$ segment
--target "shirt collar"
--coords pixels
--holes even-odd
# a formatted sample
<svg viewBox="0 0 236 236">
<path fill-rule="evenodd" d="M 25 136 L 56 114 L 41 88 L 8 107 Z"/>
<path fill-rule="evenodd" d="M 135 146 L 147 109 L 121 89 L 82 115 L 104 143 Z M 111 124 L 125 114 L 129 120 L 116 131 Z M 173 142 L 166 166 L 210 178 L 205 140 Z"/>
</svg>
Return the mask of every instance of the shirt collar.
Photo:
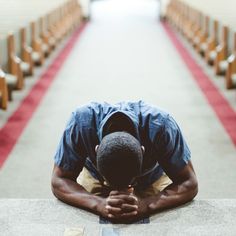
<svg viewBox="0 0 236 236">
<path fill-rule="evenodd" d="M 134 135 L 136 139 L 140 141 L 139 130 L 139 122 L 137 116 L 131 112 L 127 111 L 116 110 L 105 116 L 105 117 L 101 122 L 99 126 L 98 133 L 99 141 L 101 142 L 102 139 L 104 135 L 103 136 L 104 127 L 108 120 L 111 119 L 112 119 L 113 116 L 118 113 L 121 113 L 127 117 L 131 122 L 129 122 L 133 125 L 135 133 L 136 134 L 132 134 Z"/>
</svg>

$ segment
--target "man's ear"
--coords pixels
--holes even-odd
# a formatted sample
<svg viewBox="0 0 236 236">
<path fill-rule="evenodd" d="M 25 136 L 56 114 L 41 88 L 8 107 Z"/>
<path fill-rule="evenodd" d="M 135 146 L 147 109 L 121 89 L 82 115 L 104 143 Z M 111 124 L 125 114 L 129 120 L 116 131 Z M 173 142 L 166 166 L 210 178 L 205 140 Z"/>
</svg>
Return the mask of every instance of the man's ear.
<svg viewBox="0 0 236 236">
<path fill-rule="evenodd" d="M 143 146 L 141 146 L 142 153 L 144 156 L 145 151 L 145 147 Z"/>
<path fill-rule="evenodd" d="M 97 153 L 99 146 L 100 145 L 96 145 L 95 148 L 95 152 Z"/>
</svg>

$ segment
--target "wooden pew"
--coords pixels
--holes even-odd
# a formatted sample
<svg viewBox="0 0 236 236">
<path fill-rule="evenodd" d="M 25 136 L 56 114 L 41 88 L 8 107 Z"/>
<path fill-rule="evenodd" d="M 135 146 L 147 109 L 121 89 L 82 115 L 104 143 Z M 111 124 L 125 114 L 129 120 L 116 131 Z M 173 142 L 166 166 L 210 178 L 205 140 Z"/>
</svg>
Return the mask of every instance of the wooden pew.
<svg viewBox="0 0 236 236">
<path fill-rule="evenodd" d="M 214 65 L 215 73 L 216 75 L 225 74 L 227 67 L 227 58 L 229 50 L 228 51 L 229 28 L 226 26 L 222 26 L 221 29 L 221 38 L 219 43 L 216 48 L 216 57 L 214 61 Z"/>
<path fill-rule="evenodd" d="M 186 34 L 189 22 L 189 9 L 187 5 L 183 3 L 181 4 L 183 4 L 182 9 L 183 9 L 182 14 L 181 27 L 181 31 L 182 35 L 186 37 Z"/>
<path fill-rule="evenodd" d="M 216 70 L 216 72 L 217 74 L 226 75 L 226 74 L 228 67 L 228 59 L 233 55 L 236 53 L 236 34 L 233 30 L 229 29 L 227 35 L 227 49 L 223 55 L 220 55 L 222 60 L 220 62 L 219 60 L 218 70 L 218 74 Z"/>
<path fill-rule="evenodd" d="M 68 21 L 68 16 L 66 14 L 66 9 L 67 5 L 62 6 L 57 9 L 58 18 L 57 23 L 57 27 L 60 32 L 61 38 L 61 40 L 65 38 L 68 35 L 69 31 L 67 23 Z"/>
<path fill-rule="evenodd" d="M 209 37 L 209 16 L 206 16 L 205 14 L 203 21 L 203 26 L 200 32 L 199 33 L 197 41 L 196 39 L 196 43 L 195 47 L 196 51 L 202 55 L 203 56 L 204 56 L 207 49 L 207 41 Z"/>
<path fill-rule="evenodd" d="M 5 110 L 7 109 L 8 101 L 8 94 L 7 83 L 5 78 L 5 74 L 0 68 L 0 108 Z"/>
<path fill-rule="evenodd" d="M 179 1 L 173 1 L 173 3 L 171 15 L 171 23 L 173 27 L 177 28 L 179 13 L 178 8 L 179 10 Z"/>
<path fill-rule="evenodd" d="M 75 17 L 75 14 L 78 14 L 78 6 L 73 9 L 71 3 L 73 2 L 69 2 L 69 3 L 62 6 L 49 13 L 47 17 L 48 21 L 48 31 L 52 38 L 52 43 L 54 40 L 54 45 L 58 44 L 59 43 L 69 34 L 79 25 L 76 22 L 78 18 L 79 17 Z"/>
<path fill-rule="evenodd" d="M 187 39 L 192 45 L 194 44 L 194 40 L 198 33 L 200 29 L 199 22 L 199 18 L 198 11 L 197 11 L 193 8 L 189 6 L 186 6 L 186 15 L 184 29 L 184 35 Z"/>
<path fill-rule="evenodd" d="M 178 5 L 178 13 L 177 24 L 177 28 L 180 33 L 183 33 L 183 29 L 184 15 L 184 4 L 181 2 L 179 2 Z"/>
<path fill-rule="evenodd" d="M 192 28 L 189 40 L 191 44 L 195 47 L 196 41 L 197 43 L 198 35 L 200 34 L 202 27 L 201 23 L 202 17 L 201 12 L 197 10 L 193 9 L 192 12 L 192 19 L 193 17 L 192 23 L 193 21 L 192 25 Z"/>
<path fill-rule="evenodd" d="M 10 67 L 9 69 L 8 53 L 10 50 L 9 46 L 12 46 L 7 43 L 7 38 L 3 37 L 0 41 L 0 68 L 5 74 L 5 79 L 7 84 L 8 90 L 8 96 L 9 100 L 12 100 L 12 91 L 22 89 L 24 84 L 23 74 L 20 67 L 20 62 L 17 58 L 13 58 L 12 62 L 11 71 L 9 71 Z"/>
<path fill-rule="evenodd" d="M 216 20 L 210 20 L 210 24 L 209 28 L 210 28 L 209 32 L 209 36 L 207 40 L 207 45 L 205 53 L 204 51 L 205 57 L 205 59 L 208 64 L 213 65 L 213 63 L 216 57 L 216 48 L 218 44 L 218 28 L 219 22 Z"/>
<path fill-rule="evenodd" d="M 22 60 L 28 63 L 30 67 L 29 70 L 29 75 L 33 75 L 34 69 L 34 62 L 32 58 L 32 51 L 33 53 L 31 46 L 30 48 L 30 44 L 27 43 L 27 29 L 25 27 L 20 29 L 21 45 L 21 56 Z"/>
<path fill-rule="evenodd" d="M 17 88 L 18 84 L 18 78 L 15 76 L 11 74 L 7 73 L 6 73 L 0 68 L 1 77 L 2 79 L 1 78 L 2 84 L 2 88 L 4 88 L 6 83 L 7 91 L 8 92 L 3 92 L 3 94 L 8 94 L 4 96 L 4 100 L 5 99 L 7 95 L 8 100 L 11 101 L 13 100 L 13 90 L 19 89 Z"/>
<path fill-rule="evenodd" d="M 48 57 L 51 52 L 52 49 L 51 48 L 49 40 L 50 40 L 50 36 L 47 31 L 46 28 L 46 24 L 45 20 L 46 21 L 45 17 L 40 17 L 38 24 L 39 24 L 39 29 L 40 33 L 39 34 L 42 44 L 42 49 L 45 57 Z"/>
<path fill-rule="evenodd" d="M 8 45 L 8 50 L 11 50 L 9 51 L 8 52 L 8 61 L 9 71 L 11 74 L 13 70 L 14 72 L 14 60 L 16 60 L 20 61 L 20 67 L 23 73 L 23 75 L 31 75 L 32 73 L 31 67 L 30 63 L 26 60 L 22 60 L 21 57 L 21 50 L 22 52 L 21 46 L 20 37 L 16 37 L 19 36 L 17 31 L 15 34 L 11 33 L 8 34 L 8 39 L 7 37 Z M 15 38 L 17 38 L 17 44 Z"/>
<path fill-rule="evenodd" d="M 32 54 L 32 58 L 36 66 L 37 65 L 43 65 L 44 61 L 44 53 L 42 47 L 42 43 L 39 37 L 39 30 L 40 29 L 36 28 L 36 22 L 34 21 L 30 23 L 31 31 L 31 46 L 33 50 Z"/>
<path fill-rule="evenodd" d="M 194 24 L 192 15 L 191 14 L 193 10 L 190 6 L 187 6 L 187 10 L 186 8 L 187 12 L 186 19 L 184 29 L 184 35 L 188 40 L 189 41 L 191 40 L 192 34 L 192 29 Z"/>
<path fill-rule="evenodd" d="M 56 9 L 50 13 L 49 16 L 49 21 L 50 23 L 49 30 L 51 34 L 55 40 L 55 43 L 58 44 L 60 43 L 63 37 L 62 36 L 62 28 L 60 26 L 59 18 L 58 9 Z"/>
<path fill-rule="evenodd" d="M 173 0 L 171 0 L 167 6 L 166 10 L 166 14 L 164 19 L 170 23 L 171 19 L 173 4 Z"/>
<path fill-rule="evenodd" d="M 166 14 L 167 14 L 165 19 L 168 20 L 169 23 L 179 31 L 182 33 L 184 33 L 183 30 L 183 26 L 185 22 L 183 21 L 185 20 L 184 15 L 184 7 L 186 6 L 185 4 L 181 2 L 176 0 L 172 0 L 167 7 L 167 9 Z"/>
<path fill-rule="evenodd" d="M 44 36 L 41 36 L 41 38 L 45 38 L 43 40 L 48 43 L 49 47 L 49 52 L 51 52 L 56 48 L 57 44 L 56 40 L 52 32 L 50 26 L 51 28 L 51 23 L 50 18 L 51 16 L 49 12 L 48 14 L 47 14 L 43 17 L 44 27 Z"/>
<path fill-rule="evenodd" d="M 216 74 L 225 74 L 226 86 L 227 89 L 236 88 L 236 33 L 231 30 L 226 26 L 222 25 L 216 20 L 210 19 L 209 16 L 205 16 L 201 13 L 187 4 L 176 0 L 171 0 L 167 8 L 167 19 L 169 23 L 180 31 L 188 40 L 200 54 L 204 57 L 207 63 L 214 66 L 214 70 Z"/>
<path fill-rule="evenodd" d="M 71 5 L 69 1 L 67 4 L 66 3 L 62 9 L 61 9 L 63 17 L 64 33 L 65 37 L 66 37 L 71 34 L 74 30 L 75 29 L 74 24 L 74 20 L 75 20 L 73 16 L 76 9 L 71 9 Z"/>
<path fill-rule="evenodd" d="M 177 24 L 178 30 L 181 34 L 184 34 L 184 26 L 186 19 L 186 4 L 185 4 L 182 2 L 178 2 L 178 9 L 177 11 L 178 17 L 177 21 L 178 20 Z"/>
<path fill-rule="evenodd" d="M 16 89 L 18 90 L 23 88 L 24 86 L 24 77 L 22 69 L 22 62 L 20 58 L 16 56 L 15 52 L 14 37 L 12 33 L 10 33 L 7 40 L 8 56 L 8 70 L 9 74 L 16 76 L 18 78 L 17 80 Z"/>
<path fill-rule="evenodd" d="M 231 54 L 227 60 L 228 64 L 225 77 L 226 81 L 226 87 L 227 89 L 231 89 L 236 87 L 236 31 L 234 34 L 233 46 L 234 50 L 233 49 L 232 56 Z"/>
<path fill-rule="evenodd" d="M 61 40 L 73 32 L 81 22 L 82 17 L 81 8 L 77 0 L 72 0 L 66 1 L 58 7 L 58 2 L 53 0 L 49 2 L 45 0 L 39 1 L 22 1 L 20 4 L 23 10 L 22 4 L 24 7 L 24 12 L 19 16 L 15 17 L 16 13 L 18 14 L 17 10 L 11 11 L 9 17 L 9 11 L 5 11 L 3 13 L 7 12 L 6 16 L 6 20 L 2 26 L 0 24 L 0 36 L 4 35 L 4 40 L 0 37 L 0 108 L 6 109 L 8 100 L 12 100 L 13 90 L 18 90 L 24 88 L 24 81 L 23 70 L 25 74 L 33 74 L 35 64 L 42 65 L 45 59 Z M 18 30 L 20 25 L 28 25 L 31 20 L 32 22 L 32 17 L 41 17 L 38 21 L 33 21 L 30 25 L 20 29 L 20 35 Z M 50 7 L 56 10 L 51 10 L 51 13 L 42 17 L 45 12 L 43 8 L 51 8 Z M 9 29 L 15 32 L 7 34 Z M 32 7 L 34 7 L 35 11 L 32 11 Z M 4 45 L 2 46 L 2 41 L 4 41 Z"/>
</svg>

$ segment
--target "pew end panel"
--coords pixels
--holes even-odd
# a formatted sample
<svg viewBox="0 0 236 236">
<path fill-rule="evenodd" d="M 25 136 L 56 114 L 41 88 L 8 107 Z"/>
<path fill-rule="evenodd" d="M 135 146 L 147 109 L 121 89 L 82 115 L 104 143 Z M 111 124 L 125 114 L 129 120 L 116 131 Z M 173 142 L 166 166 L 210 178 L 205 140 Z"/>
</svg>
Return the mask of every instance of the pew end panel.
<svg viewBox="0 0 236 236">
<path fill-rule="evenodd" d="M 227 89 L 231 89 L 236 87 L 236 55 L 234 54 L 235 55 L 231 55 L 228 59 L 228 67 L 226 73 L 225 80 L 226 78 L 226 87 Z"/>
<path fill-rule="evenodd" d="M 206 43 L 209 36 L 209 16 L 203 16 L 204 20 L 203 18 L 203 27 L 199 36 L 198 41 L 197 43 L 196 41 L 196 47 L 195 45 L 196 52 L 202 55 L 203 56 L 204 56 L 206 48 L 207 43 Z"/>
<path fill-rule="evenodd" d="M 10 45 L 8 44 L 7 37 L 2 37 L 0 40 L 0 64 L 1 69 L 5 74 L 5 79 L 7 84 L 8 92 L 8 97 L 11 102 L 13 95 L 12 97 L 13 90 L 18 90 L 22 88 L 23 88 L 23 83 L 24 83 L 23 79 L 23 75 L 21 69 L 16 65 L 20 62 L 19 61 L 16 56 L 12 61 L 13 62 L 13 66 L 14 74 L 10 73 L 9 70 L 9 63 L 8 52 L 9 54 L 8 47 L 12 45 Z"/>
<path fill-rule="evenodd" d="M 6 110 L 8 105 L 8 94 L 7 83 L 5 78 L 5 74 L 0 68 L 0 108 L 4 110 Z"/>
<path fill-rule="evenodd" d="M 20 34 L 21 48 L 21 52 L 20 54 L 23 61 L 29 64 L 29 70 L 28 75 L 33 75 L 34 73 L 34 63 L 32 57 L 32 49 L 27 43 L 27 29 L 24 27 L 20 29 Z"/>
<path fill-rule="evenodd" d="M 207 49 L 205 54 L 205 58 L 206 62 L 210 65 L 214 65 L 214 61 L 216 57 L 216 48 L 218 44 L 218 34 L 219 24 L 218 20 L 211 20 L 210 31 L 210 37 L 207 42 Z"/>
<path fill-rule="evenodd" d="M 226 67 L 225 70 L 222 70 L 225 65 L 227 68 L 227 64 L 228 48 L 228 40 L 229 28 L 226 26 L 222 26 L 221 31 L 221 39 L 219 44 L 216 48 L 216 57 L 214 61 L 214 66 L 215 74 L 218 75 L 224 75 L 226 71 Z"/>
<path fill-rule="evenodd" d="M 39 36 L 36 31 L 39 30 L 36 27 L 36 22 L 34 21 L 30 23 L 31 31 L 31 46 L 33 50 L 32 54 L 32 58 L 34 62 L 35 65 L 39 65 L 40 66 L 44 64 L 44 61 L 45 59 L 42 47 L 42 42 L 39 37 Z"/>
<path fill-rule="evenodd" d="M 9 33 L 7 38 L 8 56 L 8 72 L 12 75 L 17 77 L 16 89 L 19 90 L 23 89 L 24 85 L 24 77 L 21 65 L 22 62 L 20 58 L 16 56 L 15 49 L 15 42 L 13 33 Z"/>
<path fill-rule="evenodd" d="M 236 54 L 236 32 L 235 32 L 231 29 L 228 30 L 227 44 L 226 49 L 225 56 L 223 60 L 219 62 L 219 69 L 218 74 L 225 75 L 226 77 L 227 68 L 228 70 L 228 64 L 229 66 L 228 60 L 231 56 Z"/>
<path fill-rule="evenodd" d="M 40 17 L 38 24 L 39 24 L 39 32 L 40 30 L 39 35 L 40 39 L 42 42 L 42 50 L 44 54 L 45 57 L 48 57 L 50 54 L 52 49 L 51 49 L 49 41 L 50 40 L 50 36 L 46 29 L 46 21 L 45 17 Z"/>
</svg>

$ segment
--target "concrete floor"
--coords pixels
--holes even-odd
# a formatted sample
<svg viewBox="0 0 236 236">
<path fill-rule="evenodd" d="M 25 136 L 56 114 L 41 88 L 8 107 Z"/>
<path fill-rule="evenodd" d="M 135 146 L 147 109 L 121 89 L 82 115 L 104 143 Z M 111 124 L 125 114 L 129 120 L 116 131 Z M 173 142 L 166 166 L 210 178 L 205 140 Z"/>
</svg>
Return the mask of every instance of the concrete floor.
<svg viewBox="0 0 236 236">
<path fill-rule="evenodd" d="M 88 25 L 43 100 L 25 129 L 5 164 L 0 171 L 0 198 L 52 198 L 50 187 L 50 179 L 53 162 L 53 156 L 66 122 L 73 110 L 78 106 L 91 101 L 99 101 L 116 102 L 122 100 L 134 100 L 141 99 L 161 107 L 170 112 L 177 120 L 188 142 L 192 152 L 192 158 L 200 184 L 200 191 L 197 198 L 236 198 L 236 162 L 235 147 L 200 90 L 192 79 L 191 75 L 175 50 L 157 19 L 157 1 L 131 0 L 105 0 L 94 2 L 92 8 L 92 20 Z"/>
<path fill-rule="evenodd" d="M 48 200 L 44 199 L 40 200 L 28 200 L 4 199 L 0 201 L 0 231 L 1 235 L 22 236 L 28 235 L 41 236 L 62 236 L 65 231 L 73 229 L 82 230 L 83 234 L 64 234 L 64 236 L 99 236 L 128 236 L 132 235 L 143 236 L 143 235 L 150 236 L 160 235 L 171 236 L 200 236 L 207 236 L 211 235 L 216 236 L 220 236 L 224 235 L 231 236 L 235 236 L 236 232 L 235 220 L 236 216 L 236 200 L 199 200 L 171 210 L 150 217 L 150 224 L 99 224 L 99 218 L 93 214 L 72 207 L 55 200 Z"/>
</svg>

